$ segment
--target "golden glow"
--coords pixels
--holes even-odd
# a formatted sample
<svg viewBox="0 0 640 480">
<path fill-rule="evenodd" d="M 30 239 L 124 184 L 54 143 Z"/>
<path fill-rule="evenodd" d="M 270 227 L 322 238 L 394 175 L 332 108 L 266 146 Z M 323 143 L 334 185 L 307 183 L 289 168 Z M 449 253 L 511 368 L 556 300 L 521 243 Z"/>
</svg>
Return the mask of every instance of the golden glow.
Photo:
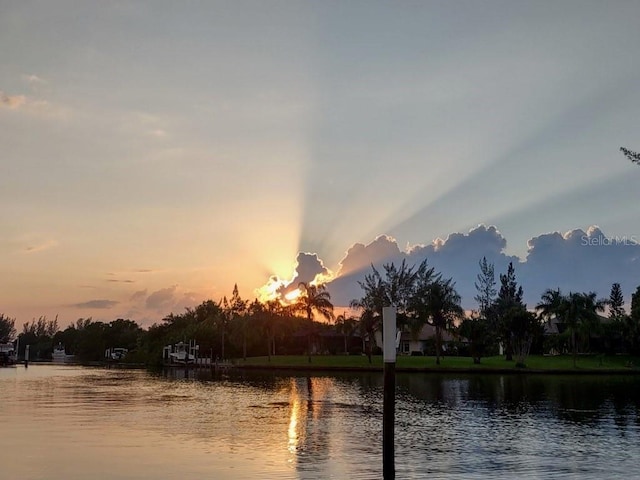
<svg viewBox="0 0 640 480">
<path fill-rule="evenodd" d="M 297 430 L 300 413 L 300 399 L 294 379 L 291 380 L 292 386 L 291 402 L 292 404 L 288 432 L 288 449 L 290 453 L 296 453 L 299 439 Z"/>
<path fill-rule="evenodd" d="M 290 292 L 285 295 L 285 300 L 289 302 L 293 302 L 298 298 L 300 297 L 301 293 L 300 289 L 296 288 L 296 289 Z"/>
<path fill-rule="evenodd" d="M 328 273 L 326 275 L 321 273 L 317 274 L 312 282 L 309 283 L 312 285 L 317 286 L 322 284 L 326 284 L 335 279 L 335 276 L 331 270 L 327 269 Z"/>
<path fill-rule="evenodd" d="M 285 283 L 276 276 L 270 278 L 266 284 L 259 288 L 255 290 L 255 292 L 259 300 L 264 303 L 272 300 L 277 299 L 281 296 L 278 291 L 280 288 L 285 286 Z"/>
</svg>

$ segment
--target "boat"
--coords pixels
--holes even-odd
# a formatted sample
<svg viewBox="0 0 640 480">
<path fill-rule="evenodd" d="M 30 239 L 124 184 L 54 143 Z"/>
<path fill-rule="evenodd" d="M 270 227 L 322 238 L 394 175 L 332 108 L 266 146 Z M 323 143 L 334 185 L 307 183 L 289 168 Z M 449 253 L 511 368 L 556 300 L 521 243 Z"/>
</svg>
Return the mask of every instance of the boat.
<svg viewBox="0 0 640 480">
<path fill-rule="evenodd" d="M 105 357 L 107 361 L 115 361 L 113 362 L 121 361 L 125 358 L 128 353 L 128 349 L 120 347 L 114 347 L 106 350 L 105 353 Z"/>
<path fill-rule="evenodd" d="M 54 348 L 52 355 L 52 359 L 54 363 L 68 363 L 73 361 L 76 356 L 72 355 L 66 354 L 65 346 L 60 343 Z"/>
<path fill-rule="evenodd" d="M 4 366 L 15 365 L 17 361 L 17 351 L 13 343 L 2 343 L 0 346 L 0 366 Z"/>
<path fill-rule="evenodd" d="M 173 365 L 183 365 L 194 364 L 196 361 L 196 357 L 199 347 L 193 340 L 188 343 L 180 342 L 174 345 L 168 345 L 163 348 L 163 359 L 166 364 Z"/>
</svg>

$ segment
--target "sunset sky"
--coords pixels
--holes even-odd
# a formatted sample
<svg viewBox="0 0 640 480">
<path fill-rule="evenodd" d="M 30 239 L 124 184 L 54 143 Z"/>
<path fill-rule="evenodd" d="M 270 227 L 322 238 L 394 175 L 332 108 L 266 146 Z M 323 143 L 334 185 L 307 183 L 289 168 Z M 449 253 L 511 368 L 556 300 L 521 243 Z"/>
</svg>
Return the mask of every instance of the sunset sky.
<svg viewBox="0 0 640 480">
<path fill-rule="evenodd" d="M 357 272 L 385 259 L 426 257 L 457 282 L 470 309 L 478 259 L 486 253 L 500 271 L 510 259 L 517 262 L 531 299 L 539 298 L 542 286 L 593 289 L 605 297 L 612 278 L 622 283 L 626 297 L 640 284 L 640 168 L 622 157 L 620 146 L 640 151 L 639 1 L 278 1 L 262 1 L 154 2 L 0 1 L 0 312 L 16 319 L 16 326 L 45 314 L 65 325 L 83 316 L 106 321 L 125 317 L 147 325 L 209 298 L 218 300 L 237 284 L 243 297 L 253 298 L 269 280 L 292 281 L 297 261 L 313 275 L 325 269 L 335 301 L 341 304 L 357 293 Z"/>
</svg>

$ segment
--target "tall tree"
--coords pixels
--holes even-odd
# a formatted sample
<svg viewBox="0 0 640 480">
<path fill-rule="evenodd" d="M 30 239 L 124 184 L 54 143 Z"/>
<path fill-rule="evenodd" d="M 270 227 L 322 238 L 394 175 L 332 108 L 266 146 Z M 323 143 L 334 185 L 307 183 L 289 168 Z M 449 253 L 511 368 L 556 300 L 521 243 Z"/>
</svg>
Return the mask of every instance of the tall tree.
<svg viewBox="0 0 640 480">
<path fill-rule="evenodd" d="M 468 341 L 470 353 L 474 364 L 480 364 L 482 357 L 486 355 L 489 350 L 493 337 L 490 325 L 486 318 L 481 317 L 477 312 L 472 312 L 471 316 L 463 319 L 458 329 L 458 333 Z"/>
<path fill-rule="evenodd" d="M 237 284 L 234 284 L 234 288 L 232 294 L 229 304 L 231 321 L 235 321 L 240 323 L 240 326 L 242 338 L 242 345 L 243 359 L 246 360 L 247 354 L 247 313 L 248 301 L 241 298 L 239 292 Z"/>
<path fill-rule="evenodd" d="M 615 282 L 612 286 L 608 302 L 609 310 L 609 318 L 614 319 L 618 319 L 622 318 L 625 314 L 624 305 L 624 300 L 620 284 Z"/>
<path fill-rule="evenodd" d="M 426 319 L 426 322 L 433 326 L 435 330 L 436 364 L 440 365 L 440 360 L 442 349 L 442 341 L 443 331 L 451 329 L 455 319 L 463 318 L 464 312 L 460 304 L 461 298 L 455 289 L 455 283 L 450 279 L 443 279 L 438 275 L 436 278 L 428 282 L 422 283 L 417 287 L 411 303 L 413 312 L 415 312 L 417 317 Z"/>
<path fill-rule="evenodd" d="M 267 343 L 267 349 L 268 361 L 271 362 L 271 356 L 276 354 L 276 342 L 275 340 L 278 321 L 285 313 L 285 308 L 279 300 L 274 299 L 266 302 L 261 305 L 260 310 L 263 320 L 263 329 Z"/>
<path fill-rule="evenodd" d="M 632 293 L 630 314 L 625 318 L 624 332 L 624 336 L 627 349 L 632 355 L 640 355 L 640 287 L 639 285 L 633 295 Z"/>
<path fill-rule="evenodd" d="M 494 304 L 497 292 L 495 274 L 494 264 L 487 261 L 485 256 L 479 262 L 480 271 L 474 284 L 477 292 L 474 298 L 478 305 L 478 312 L 473 314 L 469 317 L 463 319 L 457 332 L 468 340 L 470 351 L 474 364 L 479 364 L 482 358 L 488 351 L 494 337 L 490 333 L 495 322 L 495 314 Z"/>
<path fill-rule="evenodd" d="M 398 267 L 393 263 L 383 265 L 384 276 L 372 265 L 372 273 L 366 275 L 363 282 L 358 282 L 364 293 L 363 298 L 351 300 L 350 307 L 359 309 L 361 313 L 360 320 L 364 330 L 368 331 L 367 337 L 369 341 L 368 351 L 370 362 L 371 358 L 370 350 L 375 339 L 375 332 L 381 329 L 382 309 L 386 306 L 396 306 L 398 324 L 403 325 L 410 323 L 415 324 L 415 319 L 411 319 L 408 314 L 409 304 L 414 295 L 416 285 L 420 282 L 426 283 L 434 277 L 434 268 L 429 268 L 426 259 L 418 265 L 408 266 L 404 259 Z"/>
<path fill-rule="evenodd" d="M 493 310 L 495 314 L 494 320 L 496 325 L 496 330 L 503 344 L 507 361 L 513 360 L 513 346 L 512 342 L 514 322 L 521 317 L 522 309 L 527 310 L 523 302 L 523 288 L 517 284 L 514 266 L 510 261 L 506 274 L 500 274 L 500 281 L 501 285 L 496 299 L 493 304 Z"/>
<path fill-rule="evenodd" d="M 632 317 L 639 320 L 640 322 L 640 286 L 638 286 L 636 290 L 637 291 L 632 294 L 631 307 L 631 312 L 630 312 Z"/>
<path fill-rule="evenodd" d="M 532 343 L 535 337 L 543 333 L 537 316 L 523 307 L 516 307 L 512 315 L 512 345 L 515 357 L 516 367 L 524 367 L 527 356 L 528 357 Z"/>
<path fill-rule="evenodd" d="M 16 332 L 15 325 L 15 319 L 12 319 L 2 313 L 0 316 L 0 343 L 7 343 L 13 340 L 15 336 Z"/>
<path fill-rule="evenodd" d="M 372 364 L 372 349 L 375 338 L 375 332 L 379 330 L 381 317 L 375 313 L 371 308 L 362 308 L 360 311 L 360 315 L 358 321 L 358 326 L 364 344 L 366 338 L 366 344 L 362 345 L 367 355 L 369 364 Z M 359 306 L 353 303 L 356 301 L 352 301 L 352 307 L 357 307 Z"/>
<path fill-rule="evenodd" d="M 599 318 L 598 312 L 604 311 L 606 301 L 598 300 L 594 292 L 584 293 L 575 293 L 571 292 L 567 295 L 563 295 L 559 289 L 555 290 L 548 290 L 543 293 L 541 301 L 536 308 L 540 311 L 542 315 L 548 318 L 554 314 L 565 326 L 571 337 L 571 342 L 574 368 L 576 366 L 578 347 L 578 334 L 589 335 L 591 331 L 599 325 Z"/>
<path fill-rule="evenodd" d="M 246 319 L 247 301 L 242 299 L 239 294 L 238 286 L 235 283 L 230 300 L 223 296 L 221 308 L 223 313 L 219 318 L 221 337 L 221 358 L 225 359 L 225 337 L 230 324 L 235 322 L 240 319 L 242 323 L 243 349 L 243 355 L 246 359 Z"/>
<path fill-rule="evenodd" d="M 324 284 L 315 285 L 301 281 L 299 285 L 300 295 L 297 300 L 296 305 L 297 309 L 305 313 L 308 327 L 307 336 L 308 358 L 308 362 L 311 363 L 311 341 L 313 330 L 313 325 L 314 313 L 317 313 L 329 320 L 333 319 L 333 305 L 331 302 L 331 297 Z"/>
<path fill-rule="evenodd" d="M 606 302 L 598 299 L 595 292 L 587 293 L 570 293 L 568 296 L 567 314 L 566 315 L 567 326 L 571 333 L 573 353 L 573 362 L 575 368 L 577 356 L 577 335 L 581 334 L 587 338 L 592 331 L 600 326 L 600 319 L 598 312 L 604 311 Z"/>
<path fill-rule="evenodd" d="M 494 268 L 494 264 L 487 261 L 486 257 L 484 257 L 479 261 L 480 272 L 477 276 L 477 280 L 474 284 L 477 292 L 477 294 L 474 298 L 478 304 L 480 315 L 486 318 L 488 315 L 489 310 L 495 300 L 497 292 Z"/>
<path fill-rule="evenodd" d="M 557 318 L 560 322 L 565 320 L 561 317 L 564 315 L 563 311 L 565 299 L 560 289 L 548 289 L 542 294 L 540 302 L 536 305 L 536 309 L 539 313 L 541 317 L 550 323 L 553 318 Z"/>
<path fill-rule="evenodd" d="M 335 327 L 337 332 L 343 334 L 344 346 L 344 353 L 349 353 L 347 340 L 356 332 L 358 326 L 358 322 L 355 318 L 341 314 L 336 317 Z"/>
<path fill-rule="evenodd" d="M 53 349 L 53 337 L 59 330 L 56 316 L 54 320 L 47 320 L 46 316 L 42 316 L 37 319 L 34 319 L 30 322 L 23 324 L 23 331 L 19 334 L 20 350 L 21 355 L 26 345 L 30 345 L 31 356 L 40 359 L 50 358 L 50 355 Z"/>
</svg>

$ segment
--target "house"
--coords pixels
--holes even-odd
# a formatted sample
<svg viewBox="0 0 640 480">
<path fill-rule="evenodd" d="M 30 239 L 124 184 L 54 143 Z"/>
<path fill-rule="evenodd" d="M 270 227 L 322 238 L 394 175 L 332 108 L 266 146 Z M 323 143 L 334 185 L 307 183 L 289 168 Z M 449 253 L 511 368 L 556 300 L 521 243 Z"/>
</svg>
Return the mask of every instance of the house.
<svg viewBox="0 0 640 480">
<path fill-rule="evenodd" d="M 425 324 L 416 335 L 407 330 L 403 330 L 400 335 L 400 339 L 397 343 L 397 353 L 400 355 L 435 355 L 435 328 L 431 325 Z M 455 346 L 456 340 L 452 334 L 447 331 L 442 331 L 442 353 L 445 354 Z M 378 331 L 375 335 L 377 345 L 382 345 L 382 334 Z"/>
<path fill-rule="evenodd" d="M 295 344 L 289 349 L 290 353 L 299 354 L 306 354 L 310 345 L 312 355 L 321 354 L 361 353 L 363 350 L 363 342 L 358 331 L 346 336 L 344 334 L 336 332 L 334 328 L 324 328 L 301 329 L 292 335 Z"/>
<path fill-rule="evenodd" d="M 614 320 L 598 314 L 598 325 L 593 325 L 587 329 L 587 335 L 581 327 L 577 333 L 576 339 L 579 352 L 585 353 L 590 352 L 599 352 L 620 353 L 624 352 L 624 341 L 619 327 Z M 571 350 L 571 340 L 567 330 L 567 324 L 557 317 L 554 316 L 548 321 L 544 323 L 545 353 L 553 355 L 563 353 L 569 353 Z"/>
</svg>

